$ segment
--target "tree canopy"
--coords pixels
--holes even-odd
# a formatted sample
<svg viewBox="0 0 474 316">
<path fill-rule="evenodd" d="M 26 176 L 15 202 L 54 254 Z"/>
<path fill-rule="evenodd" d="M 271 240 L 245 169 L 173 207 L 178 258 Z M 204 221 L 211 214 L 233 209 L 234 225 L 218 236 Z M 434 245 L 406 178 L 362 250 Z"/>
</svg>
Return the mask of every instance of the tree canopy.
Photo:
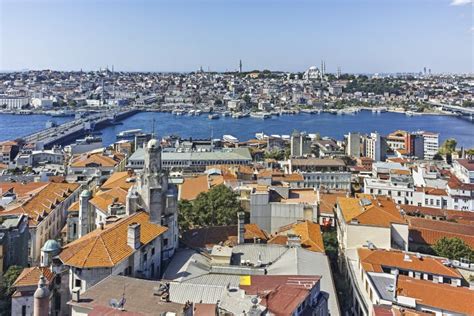
<svg viewBox="0 0 474 316">
<path fill-rule="evenodd" d="M 445 257 L 454 260 L 458 260 L 462 258 L 468 258 L 471 262 L 474 261 L 474 252 L 462 239 L 455 237 L 452 238 L 444 237 L 437 241 L 437 242 L 433 247 L 433 249 L 438 256 Z"/>
<path fill-rule="evenodd" d="M 455 139 L 451 138 L 444 141 L 444 142 L 439 149 L 439 152 L 444 155 L 452 154 L 456 149 L 457 142 Z"/>
<path fill-rule="evenodd" d="M 184 231 L 191 228 L 200 227 L 217 226 L 232 225 L 237 223 L 237 212 L 242 211 L 243 210 L 237 197 L 237 194 L 224 185 L 219 185 L 212 188 L 207 192 L 200 193 L 194 201 L 181 200 L 179 203 L 179 223 L 180 229 Z"/>
<path fill-rule="evenodd" d="M 23 267 L 15 265 L 10 266 L 3 276 L 0 281 L 0 315 L 6 315 L 10 314 L 11 302 L 11 296 L 14 291 L 13 284 L 23 270 Z"/>
</svg>

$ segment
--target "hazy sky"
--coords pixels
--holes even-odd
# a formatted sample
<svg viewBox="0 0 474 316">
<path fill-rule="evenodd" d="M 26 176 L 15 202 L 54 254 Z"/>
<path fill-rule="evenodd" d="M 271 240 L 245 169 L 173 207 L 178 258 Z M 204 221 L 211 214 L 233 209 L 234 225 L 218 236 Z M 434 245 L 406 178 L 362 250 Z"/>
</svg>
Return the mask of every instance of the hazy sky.
<svg viewBox="0 0 474 316">
<path fill-rule="evenodd" d="M 420 71 L 425 66 L 435 72 L 473 72 L 474 11 L 471 0 L 235 0 L 175 0 L 163 1 L 129 0 L 0 0 L 0 70 L 43 69 L 74 70 L 93 70 L 113 64 L 116 70 L 146 71 L 191 71 L 200 68 L 220 71 L 237 69 L 239 62 L 242 58 L 244 70 L 259 69 L 302 71 L 313 64 L 319 66 L 321 59 L 326 60 L 327 71 L 333 72 L 340 66 L 343 72 L 379 72 Z"/>
</svg>

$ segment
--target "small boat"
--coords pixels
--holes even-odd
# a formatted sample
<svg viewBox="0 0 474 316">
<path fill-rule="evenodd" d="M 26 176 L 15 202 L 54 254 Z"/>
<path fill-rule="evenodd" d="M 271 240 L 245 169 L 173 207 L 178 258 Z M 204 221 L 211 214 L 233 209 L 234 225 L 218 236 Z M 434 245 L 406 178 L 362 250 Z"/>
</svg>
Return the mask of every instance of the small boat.
<svg viewBox="0 0 474 316">
<path fill-rule="evenodd" d="M 219 117 L 219 115 L 217 114 L 210 114 L 209 113 L 208 118 L 212 120 L 214 119 L 218 119 Z"/>
<path fill-rule="evenodd" d="M 230 111 L 224 111 L 222 114 L 223 117 L 227 117 L 232 115 Z"/>
<path fill-rule="evenodd" d="M 262 119 L 266 119 L 271 117 L 272 116 L 268 113 L 262 112 L 254 112 L 250 114 L 250 117 L 255 118 Z"/>
<path fill-rule="evenodd" d="M 116 138 L 119 139 L 134 139 L 135 136 L 140 134 L 142 133 L 142 129 L 133 129 L 124 131 L 118 133 Z"/>
<path fill-rule="evenodd" d="M 188 116 L 194 116 L 195 114 L 195 110 L 191 110 L 188 112 Z"/>
<path fill-rule="evenodd" d="M 194 115 L 197 116 L 201 115 L 202 111 L 200 110 L 195 110 Z"/>
<path fill-rule="evenodd" d="M 223 139 L 225 142 L 236 143 L 239 141 L 237 138 L 231 135 L 223 135 Z"/>
</svg>

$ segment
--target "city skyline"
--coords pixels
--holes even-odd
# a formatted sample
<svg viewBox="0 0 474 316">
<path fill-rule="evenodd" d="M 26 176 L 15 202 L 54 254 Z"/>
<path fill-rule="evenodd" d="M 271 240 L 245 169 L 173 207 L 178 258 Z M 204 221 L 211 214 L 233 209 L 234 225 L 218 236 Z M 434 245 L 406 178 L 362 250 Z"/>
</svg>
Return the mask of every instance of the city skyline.
<svg viewBox="0 0 474 316">
<path fill-rule="evenodd" d="M 234 71 L 239 69 L 239 60 L 243 61 L 243 70 L 266 69 L 277 71 L 302 71 L 325 60 L 328 72 L 336 73 L 338 67 L 349 73 L 373 73 L 420 72 L 425 67 L 436 73 L 472 73 L 473 32 L 472 27 L 472 0 L 408 1 L 381 1 L 366 0 L 355 3 L 348 1 L 298 1 L 294 2 L 282 1 L 206 1 L 191 2 L 187 1 L 85 1 L 78 3 L 63 1 L 13 1 L 1 0 L 0 44 L 0 71 L 11 71 L 27 69 L 82 70 L 96 70 L 107 67 L 120 71 L 139 71 L 188 72 L 200 69 L 215 71 Z"/>
</svg>

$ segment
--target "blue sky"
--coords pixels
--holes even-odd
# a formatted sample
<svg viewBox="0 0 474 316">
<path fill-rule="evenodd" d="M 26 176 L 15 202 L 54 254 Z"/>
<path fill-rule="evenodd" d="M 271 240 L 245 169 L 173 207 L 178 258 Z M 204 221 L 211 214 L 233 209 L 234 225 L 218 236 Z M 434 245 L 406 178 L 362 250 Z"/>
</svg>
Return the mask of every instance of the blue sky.
<svg viewBox="0 0 474 316">
<path fill-rule="evenodd" d="M 259 69 L 302 71 L 311 65 L 319 65 L 322 58 L 326 60 L 327 70 L 334 73 L 339 65 L 343 72 L 397 72 L 420 71 L 425 66 L 435 72 L 473 72 L 473 9 L 471 0 L 220 0 L 176 0 L 162 1 L 140 0 L 0 0 L 0 70 L 36 69 L 91 70 L 113 65 L 116 70 L 139 71 L 192 71 L 201 67 L 217 71 L 234 70 L 238 67 L 239 58 L 243 60 L 244 70 Z"/>
</svg>

